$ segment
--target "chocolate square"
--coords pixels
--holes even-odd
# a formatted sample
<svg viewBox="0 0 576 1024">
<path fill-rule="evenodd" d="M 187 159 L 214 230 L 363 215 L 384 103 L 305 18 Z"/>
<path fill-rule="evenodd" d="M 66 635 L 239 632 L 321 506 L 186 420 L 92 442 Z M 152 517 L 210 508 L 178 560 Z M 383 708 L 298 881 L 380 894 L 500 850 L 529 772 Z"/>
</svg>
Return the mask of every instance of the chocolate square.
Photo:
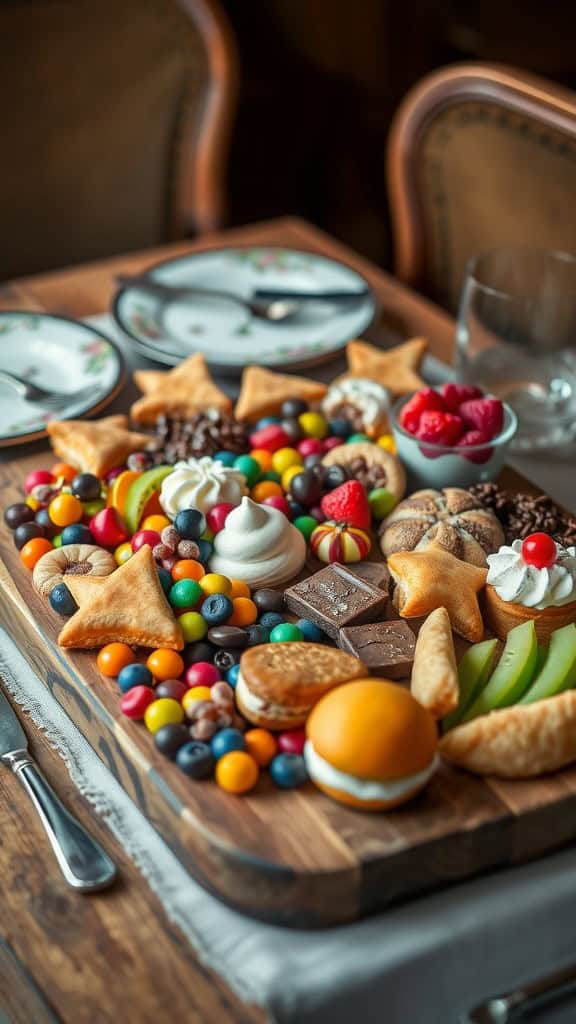
<svg viewBox="0 0 576 1024">
<path fill-rule="evenodd" d="M 389 595 L 391 583 L 391 575 L 387 565 L 383 562 L 373 562 L 359 561 L 351 566 L 350 571 L 363 580 L 384 591 Z"/>
<path fill-rule="evenodd" d="M 392 679 L 400 679 L 408 676 L 413 663 L 416 639 L 415 634 L 404 620 L 371 623 L 342 628 L 339 633 L 338 643 L 341 648 L 359 658 L 366 666 L 372 674 Z"/>
<path fill-rule="evenodd" d="M 284 595 L 287 607 L 293 612 L 315 623 L 332 638 L 336 640 L 341 627 L 375 621 L 383 615 L 388 598 L 386 592 L 357 576 L 339 563 L 334 563 L 286 590 Z"/>
</svg>

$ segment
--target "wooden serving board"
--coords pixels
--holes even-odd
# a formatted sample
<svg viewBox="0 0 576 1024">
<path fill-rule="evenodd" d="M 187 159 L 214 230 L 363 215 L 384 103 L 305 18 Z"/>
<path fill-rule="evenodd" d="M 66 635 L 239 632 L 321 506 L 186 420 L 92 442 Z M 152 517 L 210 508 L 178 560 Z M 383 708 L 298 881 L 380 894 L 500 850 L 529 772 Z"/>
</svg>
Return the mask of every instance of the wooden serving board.
<svg viewBox="0 0 576 1024">
<path fill-rule="evenodd" d="M 395 902 L 472 876 L 486 870 L 534 858 L 576 837 L 576 768 L 531 782 L 509 782 L 478 778 L 444 765 L 420 798 L 388 814 L 370 814 L 340 806 L 310 785 L 290 792 L 275 788 L 265 772 L 254 792 L 242 798 L 226 794 L 211 780 L 195 784 L 155 750 L 152 738 L 143 726 L 120 715 L 117 684 L 98 673 L 94 652 L 64 652 L 55 643 L 62 621 L 33 589 L 30 575 L 23 567 L 9 531 L 2 522 L 0 529 L 0 621 L 15 639 L 27 660 L 132 798 L 189 871 L 202 885 L 242 912 L 277 923 L 308 927 L 346 922 Z M 0 467 L 1 508 L 21 499 L 21 483 L 28 471 L 52 464 L 47 454 Z M 501 481 L 508 487 L 534 492 L 536 488 L 507 469 Z"/>
</svg>

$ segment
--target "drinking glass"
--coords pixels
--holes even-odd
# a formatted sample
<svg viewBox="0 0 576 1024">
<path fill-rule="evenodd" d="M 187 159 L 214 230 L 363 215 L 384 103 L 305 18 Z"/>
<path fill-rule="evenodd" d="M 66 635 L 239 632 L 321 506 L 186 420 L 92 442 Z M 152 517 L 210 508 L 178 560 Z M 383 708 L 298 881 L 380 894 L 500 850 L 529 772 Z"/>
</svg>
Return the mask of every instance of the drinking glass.
<svg viewBox="0 0 576 1024">
<path fill-rule="evenodd" d="M 576 256 L 568 253 L 509 246 L 492 249 L 472 259 L 469 263 L 461 297 L 457 330 L 457 369 L 460 380 L 477 386 L 509 403 L 518 417 L 519 427 L 511 446 L 521 450 L 558 445 L 574 439 L 576 431 Z"/>
</svg>

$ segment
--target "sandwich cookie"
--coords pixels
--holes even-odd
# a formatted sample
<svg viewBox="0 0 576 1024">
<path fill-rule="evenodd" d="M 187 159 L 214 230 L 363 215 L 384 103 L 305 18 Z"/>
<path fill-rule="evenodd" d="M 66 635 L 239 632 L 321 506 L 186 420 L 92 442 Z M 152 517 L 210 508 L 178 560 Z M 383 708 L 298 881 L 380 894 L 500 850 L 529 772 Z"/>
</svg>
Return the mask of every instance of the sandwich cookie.
<svg viewBox="0 0 576 1024">
<path fill-rule="evenodd" d="M 254 724 L 271 730 L 282 731 L 302 727 L 315 703 L 333 688 L 365 675 L 366 669 L 360 660 L 347 653 L 315 643 L 291 642 L 263 644 L 249 649 L 242 654 L 235 692 L 237 707 L 241 714 Z"/>
<path fill-rule="evenodd" d="M 335 689 L 320 700 L 307 721 L 304 755 L 309 777 L 320 789 L 339 802 L 365 810 L 381 810 L 390 809 L 412 799 L 428 782 L 438 765 L 436 725 L 432 716 L 406 689 L 387 681 L 363 678 Z"/>
</svg>

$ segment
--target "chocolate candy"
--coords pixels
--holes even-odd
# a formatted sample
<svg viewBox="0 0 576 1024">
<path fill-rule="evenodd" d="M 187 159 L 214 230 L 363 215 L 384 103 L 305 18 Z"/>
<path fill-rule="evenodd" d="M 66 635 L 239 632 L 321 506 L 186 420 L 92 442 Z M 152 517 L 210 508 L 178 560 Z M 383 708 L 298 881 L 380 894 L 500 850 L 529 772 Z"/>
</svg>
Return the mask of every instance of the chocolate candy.
<svg viewBox="0 0 576 1024">
<path fill-rule="evenodd" d="M 413 632 L 406 622 L 399 620 L 372 623 L 342 628 L 339 633 L 338 644 L 341 648 L 359 658 L 366 666 L 371 674 L 391 679 L 399 679 L 408 677 L 413 663 L 416 638 Z"/>
<path fill-rule="evenodd" d="M 390 590 L 391 579 L 389 570 L 384 562 L 364 562 L 355 563 L 350 570 L 354 574 L 367 582 L 389 594 Z"/>
<path fill-rule="evenodd" d="M 162 726 L 155 734 L 154 741 L 157 748 L 165 757 L 174 758 L 180 748 L 190 740 L 190 734 L 187 726 L 182 723 L 180 724 L 169 724 Z"/>
<path fill-rule="evenodd" d="M 387 602 L 388 597 L 386 593 L 353 573 L 339 563 L 334 563 L 286 590 L 285 599 L 288 608 L 300 616 L 314 623 L 332 638 L 337 640 L 340 628 L 373 621 L 381 618 Z"/>
<path fill-rule="evenodd" d="M 315 471 L 316 467 L 312 469 L 307 469 L 300 473 L 294 476 L 290 482 L 290 494 L 293 499 L 306 507 L 309 507 L 318 503 L 322 496 L 322 483 L 320 478 Z"/>
<path fill-rule="evenodd" d="M 241 649 L 247 646 L 249 639 L 248 635 L 244 629 L 236 626 L 219 625 L 209 629 L 207 636 L 209 642 L 221 648 L 226 648 Z"/>
<path fill-rule="evenodd" d="M 340 465 L 334 465 L 327 468 L 325 471 L 323 479 L 324 488 L 327 490 L 332 490 L 348 481 L 348 473 L 345 467 Z"/>
<path fill-rule="evenodd" d="M 213 645 L 203 640 L 187 645 L 183 654 L 184 663 L 186 667 L 197 662 L 211 662 L 215 653 Z"/>
<path fill-rule="evenodd" d="M 181 701 L 188 688 L 182 681 L 175 679 L 161 681 L 155 688 L 155 694 L 156 698 L 170 698 L 179 701 Z M 120 682 L 120 676 L 117 681 Z M 130 669 L 132 666 L 128 666 Z"/>
<path fill-rule="evenodd" d="M 284 608 L 284 596 L 282 592 L 266 588 L 254 591 L 252 599 L 256 605 L 260 614 L 268 612 L 282 612 Z"/>
<path fill-rule="evenodd" d="M 308 404 L 305 400 L 298 398 L 286 399 L 282 404 L 281 409 L 282 416 L 288 418 L 294 418 L 299 416 L 308 410 Z"/>
<path fill-rule="evenodd" d="M 12 530 L 14 530 L 21 525 L 34 519 L 34 511 L 29 506 L 22 502 L 9 505 L 4 512 L 4 518 L 7 526 Z"/>
<path fill-rule="evenodd" d="M 15 529 L 13 536 L 14 542 L 17 548 L 21 550 L 28 541 L 35 538 L 46 537 L 46 531 L 44 527 L 34 522 L 24 522 Z"/>
<path fill-rule="evenodd" d="M 176 763 L 180 770 L 190 777 L 196 779 L 203 778 L 211 774 L 214 766 L 215 760 L 209 745 L 203 742 L 197 741 L 190 741 L 179 749 L 176 756 Z"/>
</svg>

